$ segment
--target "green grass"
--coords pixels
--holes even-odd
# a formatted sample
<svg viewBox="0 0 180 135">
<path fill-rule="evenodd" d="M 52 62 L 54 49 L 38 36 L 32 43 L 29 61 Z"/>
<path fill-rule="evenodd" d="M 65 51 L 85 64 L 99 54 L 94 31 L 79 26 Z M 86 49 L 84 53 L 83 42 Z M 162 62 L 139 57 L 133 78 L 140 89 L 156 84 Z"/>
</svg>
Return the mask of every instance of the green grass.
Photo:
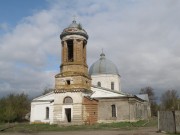
<svg viewBox="0 0 180 135">
<path fill-rule="evenodd" d="M 130 130 L 135 129 L 139 127 L 148 127 L 157 126 L 157 125 L 156 119 L 153 119 L 148 122 L 149 121 L 140 121 L 131 123 L 129 122 L 106 123 L 102 123 L 91 125 L 78 125 L 64 126 L 56 125 L 42 124 L 38 124 L 20 123 L 16 123 L 8 125 L 9 124 L 0 124 L 0 130 L 9 126 L 13 126 L 12 127 L 5 130 L 2 132 L 25 132 L 29 133 L 33 132 L 48 131 L 72 131 L 89 130 Z"/>
</svg>

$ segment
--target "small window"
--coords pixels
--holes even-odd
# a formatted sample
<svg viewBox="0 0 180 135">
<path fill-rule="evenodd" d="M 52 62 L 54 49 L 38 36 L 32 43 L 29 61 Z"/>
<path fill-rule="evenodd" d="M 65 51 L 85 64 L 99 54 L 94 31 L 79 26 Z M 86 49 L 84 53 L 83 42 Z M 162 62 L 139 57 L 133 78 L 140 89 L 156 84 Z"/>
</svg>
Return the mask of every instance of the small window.
<svg viewBox="0 0 180 135">
<path fill-rule="evenodd" d="M 68 86 L 69 84 L 70 86 L 70 80 L 66 80 Z"/>
<path fill-rule="evenodd" d="M 114 90 L 114 82 L 111 82 L 111 89 Z"/>
<path fill-rule="evenodd" d="M 116 117 L 116 106 L 115 105 L 111 105 L 112 111 L 112 117 Z"/>
<path fill-rule="evenodd" d="M 69 97 L 65 97 L 63 103 L 66 104 L 72 104 L 73 102 L 72 98 L 68 96 Z"/>
<path fill-rule="evenodd" d="M 46 119 L 49 119 L 49 107 L 46 107 Z"/>
<path fill-rule="evenodd" d="M 97 86 L 101 87 L 101 82 L 99 82 L 98 81 Z"/>
</svg>

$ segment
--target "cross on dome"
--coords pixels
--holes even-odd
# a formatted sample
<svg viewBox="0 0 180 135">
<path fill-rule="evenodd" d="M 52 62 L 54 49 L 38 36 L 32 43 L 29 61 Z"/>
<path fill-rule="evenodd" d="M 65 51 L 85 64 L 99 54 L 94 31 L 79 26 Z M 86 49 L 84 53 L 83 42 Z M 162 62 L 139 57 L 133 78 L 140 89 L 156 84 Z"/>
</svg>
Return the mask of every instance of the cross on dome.
<svg viewBox="0 0 180 135">
<path fill-rule="evenodd" d="M 100 54 L 101 58 L 105 58 L 105 55 L 103 51 L 103 47 L 102 49 L 102 53 Z"/>
<path fill-rule="evenodd" d="M 76 15 L 73 15 L 73 21 L 77 22 L 76 21 Z"/>
</svg>

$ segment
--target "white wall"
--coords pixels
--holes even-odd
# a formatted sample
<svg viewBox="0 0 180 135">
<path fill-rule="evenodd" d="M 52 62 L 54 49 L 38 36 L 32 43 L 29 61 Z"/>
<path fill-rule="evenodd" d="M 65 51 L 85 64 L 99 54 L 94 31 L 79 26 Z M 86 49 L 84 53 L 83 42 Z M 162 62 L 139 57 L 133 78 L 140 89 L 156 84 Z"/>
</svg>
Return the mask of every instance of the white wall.
<svg viewBox="0 0 180 135">
<path fill-rule="evenodd" d="M 55 98 L 54 102 L 55 100 L 55 104 L 63 104 L 63 102 L 64 98 L 69 96 L 70 97 L 73 99 L 73 103 L 82 103 L 82 99 L 83 95 L 82 97 L 83 94 L 80 92 L 66 92 L 64 93 L 58 93 L 54 95 L 54 100 Z"/>
<path fill-rule="evenodd" d="M 98 86 L 96 85 L 98 84 L 96 83 L 101 82 L 101 87 L 111 89 L 111 82 L 114 82 L 114 90 L 119 92 L 121 91 L 120 78 L 118 75 L 108 74 L 102 74 L 100 75 L 91 75 L 92 81 L 92 85 Z"/>
<path fill-rule="evenodd" d="M 52 122 L 53 108 L 53 103 L 47 102 L 32 102 L 31 105 L 31 112 L 30 121 L 31 123 L 36 122 L 34 123 L 38 122 L 37 123 L 41 122 L 46 123 L 50 123 L 51 120 Z M 49 107 L 49 119 L 46 119 L 46 107 Z"/>
<path fill-rule="evenodd" d="M 93 95 L 92 93 L 91 98 L 100 98 L 104 97 L 102 98 L 107 97 L 122 97 L 126 96 L 126 95 L 119 93 L 113 92 L 115 91 L 106 90 L 102 88 L 98 87 L 97 88 L 95 87 L 91 87 L 92 92 L 93 90 Z"/>
<path fill-rule="evenodd" d="M 52 123 L 53 117 L 53 106 L 54 102 L 52 102 L 54 99 L 54 92 L 49 92 L 51 93 L 47 93 L 46 95 L 43 95 L 34 99 L 33 100 L 31 103 L 31 110 L 30 121 L 31 123 L 35 122 L 39 123 L 38 122 L 48 123 Z M 49 107 L 49 119 L 46 119 L 46 107 Z"/>
<path fill-rule="evenodd" d="M 74 122 L 74 119 L 82 119 L 81 116 L 82 118 L 82 102 L 84 94 L 81 92 L 68 92 L 64 93 L 58 93 L 54 95 L 55 100 L 54 105 L 54 109 L 53 116 L 54 116 L 53 120 L 55 120 L 52 122 L 57 123 L 66 122 L 67 120 L 66 121 L 65 110 L 67 108 L 71 108 L 71 114 L 72 122 Z M 66 96 L 67 98 L 67 96 L 71 97 L 73 101 L 73 104 L 64 104 L 63 101 Z M 78 117 L 79 117 L 81 118 L 77 118 Z"/>
</svg>

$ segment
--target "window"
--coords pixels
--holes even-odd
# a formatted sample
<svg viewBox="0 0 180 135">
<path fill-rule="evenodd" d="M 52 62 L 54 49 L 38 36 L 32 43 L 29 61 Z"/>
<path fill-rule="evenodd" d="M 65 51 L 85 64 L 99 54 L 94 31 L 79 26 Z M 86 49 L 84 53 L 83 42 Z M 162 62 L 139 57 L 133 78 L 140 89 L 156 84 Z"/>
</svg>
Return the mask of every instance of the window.
<svg viewBox="0 0 180 135">
<path fill-rule="evenodd" d="M 115 105 L 111 105 L 112 111 L 112 117 L 116 117 L 116 106 Z"/>
<path fill-rule="evenodd" d="M 67 40 L 67 44 L 68 52 L 68 60 L 69 62 L 73 62 L 73 40 Z"/>
<path fill-rule="evenodd" d="M 68 96 L 69 97 L 65 97 L 63 103 L 66 104 L 72 104 L 73 102 L 72 98 Z"/>
<path fill-rule="evenodd" d="M 66 80 L 67 85 L 70 85 L 70 80 Z"/>
<path fill-rule="evenodd" d="M 99 82 L 98 81 L 97 86 L 101 87 L 101 82 Z"/>
<path fill-rule="evenodd" d="M 111 89 L 114 90 L 114 82 L 111 82 Z"/>
<path fill-rule="evenodd" d="M 46 107 L 46 119 L 49 119 L 49 107 Z"/>
</svg>

